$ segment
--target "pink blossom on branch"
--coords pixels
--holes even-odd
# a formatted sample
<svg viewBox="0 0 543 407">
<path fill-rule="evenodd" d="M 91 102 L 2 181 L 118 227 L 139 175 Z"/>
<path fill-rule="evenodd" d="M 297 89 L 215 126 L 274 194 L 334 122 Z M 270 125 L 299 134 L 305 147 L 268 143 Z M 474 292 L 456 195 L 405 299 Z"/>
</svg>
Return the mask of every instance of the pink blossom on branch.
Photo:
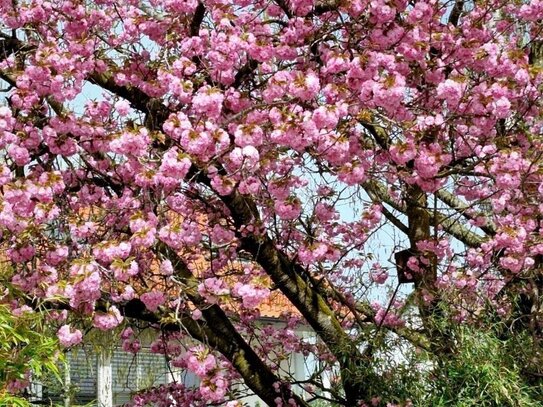
<svg viewBox="0 0 543 407">
<path fill-rule="evenodd" d="M 59 330 L 57 334 L 59 339 L 60 344 L 65 347 L 70 347 L 79 344 L 82 340 L 82 334 L 80 330 L 76 329 L 72 330 L 70 325 L 63 325 Z"/>
<path fill-rule="evenodd" d="M 109 332 L 129 323 L 135 331 L 124 331 L 120 339 L 124 351 L 139 352 L 139 318 L 157 334 L 151 350 L 172 359 L 174 367 L 192 370 L 201 381 L 196 389 L 173 384 L 135 394 L 133 405 L 201 405 L 237 403 L 241 380 L 270 405 L 307 405 L 302 397 L 330 397 L 333 403 L 348 405 L 418 404 L 395 394 L 374 394 L 368 377 L 380 377 L 379 389 L 393 389 L 399 370 L 425 375 L 424 369 L 396 369 L 379 355 L 406 351 L 408 361 L 418 359 L 422 348 L 435 374 L 460 327 L 476 331 L 504 326 L 504 342 L 524 337 L 542 343 L 539 304 L 543 198 L 541 31 L 542 2 L 361 0 L 345 1 L 154 0 L 150 2 L 107 0 L 79 2 L 30 0 L 16 4 L 1 2 L 0 70 L 6 85 L 0 106 L 0 236 L 9 272 L 1 272 L 1 300 L 23 317 L 31 303 L 52 308 L 46 322 L 53 323 L 64 349 L 84 341 L 81 332 L 70 325 Z M 304 356 L 309 374 L 295 370 L 297 354 Z M 447 329 L 433 329 L 436 315 Z M 530 364 L 528 358 L 515 361 L 515 367 Z"/>
</svg>

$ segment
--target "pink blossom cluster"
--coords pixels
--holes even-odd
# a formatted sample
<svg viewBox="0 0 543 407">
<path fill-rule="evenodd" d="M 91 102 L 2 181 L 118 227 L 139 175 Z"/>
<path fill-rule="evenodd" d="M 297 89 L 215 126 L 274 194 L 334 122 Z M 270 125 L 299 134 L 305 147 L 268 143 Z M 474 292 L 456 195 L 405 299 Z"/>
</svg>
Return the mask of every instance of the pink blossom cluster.
<svg viewBox="0 0 543 407">
<path fill-rule="evenodd" d="M 190 221 L 185 221 L 180 224 L 169 224 L 161 228 L 158 233 L 158 238 L 174 249 L 179 249 L 184 246 L 189 246 L 198 244 L 202 237 L 201 232 L 197 223 Z"/>
<path fill-rule="evenodd" d="M 200 346 L 190 349 L 185 355 L 183 359 L 187 369 L 193 372 L 202 380 L 199 387 L 199 391 L 204 399 L 214 402 L 218 402 L 223 401 L 229 386 L 229 381 L 223 370 L 222 364 L 207 350 Z"/>
<path fill-rule="evenodd" d="M 163 305 L 166 301 L 166 297 L 164 292 L 155 290 L 154 291 L 146 292 L 141 295 L 140 299 L 145 305 L 149 311 L 156 312 L 159 306 Z"/>
<path fill-rule="evenodd" d="M 93 320 L 93 326 L 103 331 L 107 331 L 111 330 L 119 325 L 124 319 L 120 312 L 116 306 L 111 306 L 107 312 L 99 312 L 95 313 Z"/>
<path fill-rule="evenodd" d="M 141 344 L 139 340 L 134 337 L 134 331 L 129 327 L 122 331 L 121 335 L 122 345 L 122 349 L 126 352 L 132 353 L 134 354 L 138 353 L 141 349 Z"/>
<path fill-rule="evenodd" d="M 132 301 L 145 304 L 138 317 L 159 322 L 172 319 L 203 343 L 215 344 L 218 349 L 182 344 L 185 333 L 155 341 L 152 350 L 170 356 L 175 363 L 196 373 L 202 381 L 198 391 L 172 384 L 135 395 L 133 405 L 204 405 L 232 402 L 233 376 L 251 381 L 231 350 L 254 348 L 268 380 L 267 404 L 294 405 L 297 397 L 279 378 L 291 353 L 299 352 L 322 363 L 331 371 L 348 362 L 337 343 L 350 343 L 354 331 L 364 336 L 370 323 L 382 330 L 413 329 L 406 321 L 424 319 L 436 305 L 446 307 L 448 322 L 484 325 L 489 311 L 504 324 L 519 317 L 515 294 L 536 300 L 543 243 L 543 143 L 541 139 L 543 75 L 536 50 L 541 39 L 542 0 L 458 2 L 460 14 L 444 1 L 371 0 L 329 1 L 314 0 L 256 1 L 243 0 L 59 1 L 26 0 L 18 3 L 0 2 L 1 39 L 0 70 L 6 83 L 5 102 L 0 108 L 0 236 L 9 266 L 0 302 L 22 296 L 58 309 L 46 318 L 61 326 L 56 335 L 66 349 L 84 340 L 71 324 L 110 332 L 124 322 L 121 312 Z M 272 293 L 285 302 L 284 327 L 258 325 L 259 310 Z M 383 290 L 392 282 L 395 253 L 410 248 L 405 271 L 417 284 L 401 286 L 394 298 Z M 302 314 L 320 337 L 315 345 L 302 341 L 296 331 Z M 137 332 L 125 330 L 121 337 L 123 349 L 135 353 L 141 348 Z M 385 405 L 388 401 L 380 398 L 344 401 L 349 405 Z M 231 334 L 226 341 L 211 341 L 201 332 L 224 335 L 225 330 Z M 418 301 L 406 308 L 403 295 L 412 290 Z M 23 301 L 13 301 L 13 312 L 25 316 Z M 224 326 L 209 322 L 223 311 Z M 533 305 L 533 327 L 543 324 Z M 370 302 L 377 296 L 387 297 L 377 305 Z M 316 303 L 322 312 L 313 318 Z"/>
<path fill-rule="evenodd" d="M 250 309 L 256 308 L 264 301 L 269 297 L 270 292 L 268 288 L 259 287 L 249 284 L 235 283 L 231 291 L 232 295 L 241 299 L 243 307 Z"/>
<path fill-rule="evenodd" d="M 373 303 L 372 306 L 375 312 L 374 320 L 379 326 L 400 327 L 405 325 L 405 322 L 400 315 L 396 314 L 402 305 L 400 302 L 395 301 L 390 307 L 384 307 L 377 303 Z"/>
<path fill-rule="evenodd" d="M 213 303 L 217 302 L 221 296 L 226 296 L 230 294 L 230 290 L 228 286 L 225 281 L 214 277 L 206 278 L 203 282 L 199 284 L 198 289 L 199 294 L 203 296 L 208 302 Z"/>
<path fill-rule="evenodd" d="M 70 325 L 64 325 L 58 330 L 57 334 L 60 344 L 65 347 L 70 347 L 79 344 L 82 340 L 82 334 L 80 330 L 75 328 L 73 331 Z"/>
<path fill-rule="evenodd" d="M 183 407 L 188 407 L 199 406 L 204 407 L 208 403 L 202 397 L 198 389 L 187 389 L 182 383 L 171 383 L 142 391 L 133 396 L 132 400 L 126 405 L 132 407 L 144 407 L 148 406 L 169 407 L 173 405 Z"/>
</svg>

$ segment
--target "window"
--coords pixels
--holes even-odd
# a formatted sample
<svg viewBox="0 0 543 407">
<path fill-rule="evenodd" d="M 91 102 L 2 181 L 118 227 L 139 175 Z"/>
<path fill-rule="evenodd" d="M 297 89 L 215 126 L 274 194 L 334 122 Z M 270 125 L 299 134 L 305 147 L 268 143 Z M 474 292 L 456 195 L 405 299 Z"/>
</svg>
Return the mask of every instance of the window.
<svg viewBox="0 0 543 407">
<path fill-rule="evenodd" d="M 138 390 L 167 383 L 171 380 L 171 375 L 164 355 L 156 354 L 151 353 L 148 348 L 142 348 L 139 353 L 135 355 L 119 350 L 114 351 L 111 363 L 112 365 L 112 376 L 113 380 L 112 387 L 114 405 L 120 405 L 129 401 L 131 395 Z"/>
</svg>

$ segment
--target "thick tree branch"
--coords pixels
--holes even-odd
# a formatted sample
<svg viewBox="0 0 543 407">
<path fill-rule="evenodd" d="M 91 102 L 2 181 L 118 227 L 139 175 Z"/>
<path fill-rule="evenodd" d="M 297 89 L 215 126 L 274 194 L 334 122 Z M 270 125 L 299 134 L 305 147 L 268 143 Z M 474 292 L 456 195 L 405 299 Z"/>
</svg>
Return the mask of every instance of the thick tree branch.
<svg viewBox="0 0 543 407">
<path fill-rule="evenodd" d="M 341 3 L 340 1 L 336 0 L 323 0 L 325 1 L 318 2 L 315 6 L 314 10 L 307 15 L 309 16 L 317 16 L 328 12 L 337 11 Z"/>
<path fill-rule="evenodd" d="M 192 337 L 209 344 L 225 356 L 233 365 L 243 378 L 248 387 L 252 390 L 269 405 L 274 405 L 277 397 L 281 398 L 285 404 L 292 398 L 299 406 L 307 406 L 305 402 L 285 385 L 280 387 L 279 393 L 274 390 L 274 383 L 283 383 L 260 358 L 253 349 L 238 332 L 222 309 L 217 305 L 209 305 L 197 292 L 198 281 L 192 274 L 183 260 L 175 251 L 163 244 L 159 244 L 158 252 L 163 256 L 171 261 L 176 275 L 181 278 L 186 287 L 184 291 L 187 296 L 201 311 L 207 323 L 205 327 L 194 322 L 182 321 L 182 325 L 187 328 Z"/>
<path fill-rule="evenodd" d="M 381 205 L 381 211 L 386 218 L 395 226 L 402 232 L 407 235 L 409 230 L 407 225 L 403 223 L 390 211 L 383 205 Z M 370 189 L 366 189 L 366 191 L 374 203 L 381 204 L 383 201 Z"/>
<path fill-rule="evenodd" d="M 26 44 L 21 41 L 15 37 L 9 36 L 3 33 L 0 33 L 0 61 L 4 60 L 14 53 L 21 52 L 30 51 L 34 48 Z"/>
<path fill-rule="evenodd" d="M 107 73 L 94 73 L 87 79 L 92 83 L 108 91 L 129 101 L 132 106 L 133 107 L 145 113 L 153 114 L 157 113 L 156 108 L 161 105 L 163 110 L 167 109 L 161 104 L 152 103 L 152 99 L 146 94 L 139 89 L 134 87 L 118 85 L 111 74 Z"/>
<path fill-rule="evenodd" d="M 379 126 L 366 121 L 360 121 L 362 125 L 366 130 L 374 139 L 378 146 L 384 150 L 388 151 L 390 144 L 390 140 L 387 133 L 385 129 Z"/>
<path fill-rule="evenodd" d="M 370 304 L 361 302 L 360 301 L 354 302 L 350 301 L 330 283 L 328 287 L 321 284 L 317 287 L 322 296 L 332 298 L 347 307 L 351 312 L 360 314 L 377 326 L 381 325 L 375 319 L 376 313 Z M 425 336 L 414 330 L 406 327 L 387 326 L 382 328 L 394 333 L 400 337 L 408 341 L 413 345 L 424 350 L 430 351 L 430 344 L 428 340 Z"/>
<path fill-rule="evenodd" d="M 245 65 L 236 73 L 234 80 L 234 82 L 232 86 L 237 89 L 246 79 L 247 78 L 251 76 L 258 66 L 258 62 L 257 61 L 253 59 L 249 59 Z"/>
<path fill-rule="evenodd" d="M 458 25 L 459 19 L 463 10 L 464 4 L 464 0 L 456 0 L 449 17 L 449 23 L 456 27 Z"/>
<path fill-rule="evenodd" d="M 289 20 L 290 19 L 294 16 L 290 10 L 286 1 L 284 0 L 275 0 L 275 2 L 283 11 Z"/>
<path fill-rule="evenodd" d="M 198 36 L 201 24 L 203 21 L 205 14 L 206 9 L 203 3 L 199 2 L 194 14 L 193 18 L 190 24 L 190 35 L 194 37 L 194 36 Z"/>
<path fill-rule="evenodd" d="M 366 392 L 365 385 L 357 375 L 362 374 L 364 368 L 363 363 L 364 359 L 357 346 L 338 321 L 334 311 L 330 308 L 323 297 L 316 291 L 311 288 L 302 277 L 303 269 L 298 265 L 292 262 L 286 255 L 276 248 L 275 243 L 265 235 L 248 234 L 239 236 L 242 248 L 252 254 L 254 259 L 266 272 L 274 283 L 298 310 L 336 357 L 344 373 L 351 372 L 343 378 L 346 395 L 349 404 L 365 398 Z M 221 197 L 230 211 L 236 225 L 239 231 L 244 225 L 258 224 L 258 213 L 254 204 L 248 199 L 235 192 L 230 195 Z"/>
<path fill-rule="evenodd" d="M 474 214 L 470 214 L 470 207 L 460 199 L 445 189 L 441 189 L 437 191 L 436 190 L 435 194 L 437 198 L 459 213 L 467 219 L 471 220 L 475 220 L 477 217 L 481 216 L 488 217 L 484 214 L 480 213 Z M 488 219 L 484 225 L 478 227 L 489 236 L 493 236 L 496 234 L 496 230 L 495 225 L 490 221 Z"/>
<path fill-rule="evenodd" d="M 448 217 L 439 212 L 434 213 L 428 209 L 425 210 L 431 214 L 430 223 L 433 225 L 439 225 L 452 236 L 460 241 L 469 247 L 479 247 L 486 239 L 469 230 L 455 220 Z M 407 209 L 405 203 L 399 203 L 391 198 L 386 187 L 382 184 L 376 181 L 368 181 L 363 184 L 364 189 L 370 194 L 373 194 L 383 202 L 402 213 L 407 214 Z"/>
</svg>

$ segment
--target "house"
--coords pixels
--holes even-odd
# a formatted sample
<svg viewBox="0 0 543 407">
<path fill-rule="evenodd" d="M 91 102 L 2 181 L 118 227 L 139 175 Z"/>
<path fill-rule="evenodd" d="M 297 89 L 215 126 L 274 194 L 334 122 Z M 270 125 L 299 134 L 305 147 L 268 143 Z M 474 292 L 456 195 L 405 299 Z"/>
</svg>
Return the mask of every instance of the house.
<svg viewBox="0 0 543 407">
<path fill-rule="evenodd" d="M 165 355 L 151 352 L 150 346 L 155 339 L 150 331 L 141 338 L 142 349 L 135 354 L 124 351 L 117 341 L 103 333 L 85 345 L 71 349 L 66 354 L 66 363 L 62 369 L 64 376 L 64 388 L 53 380 L 31 384 L 32 401 L 37 404 L 63 403 L 67 406 L 86 405 L 100 407 L 120 406 L 128 402 L 133 394 L 143 389 L 167 383 L 182 383 L 188 387 L 199 386 L 199 380 L 195 375 L 174 367 Z M 277 291 L 273 291 L 269 297 L 260 304 L 260 325 L 280 327 L 286 324 L 282 314 L 286 311 L 296 312 L 288 300 Z M 288 360 L 283 360 L 280 365 L 283 370 L 299 381 L 309 376 L 308 360 L 301 354 L 293 353 L 288 355 Z M 237 390 L 247 395 L 240 400 L 247 406 L 265 405 L 261 400 L 240 384 Z M 203 270 L 207 269 L 210 259 L 192 257 L 193 273 L 197 276 L 203 275 Z M 301 324 L 295 334 L 308 340 L 315 340 L 315 335 L 308 326 Z M 172 289 L 163 287 L 164 281 L 158 278 L 155 282 L 152 276 L 146 281 L 163 289 Z M 232 285 L 236 280 L 235 272 L 220 277 Z M 87 217 L 97 216 L 90 211 L 84 210 L 80 214 L 83 222 Z M 152 268 L 158 268 L 158 264 L 153 263 Z M 236 312 L 235 304 L 230 310 Z M 138 291 L 137 282 L 133 287 Z M 110 242 L 104 242 L 105 248 Z M 244 267 L 241 262 L 237 267 Z M 295 391 L 303 392 L 301 388 Z"/>
<path fill-rule="evenodd" d="M 63 370 L 65 385 L 65 389 L 53 383 L 32 384 L 33 401 L 38 404 L 63 403 L 66 407 L 82 405 L 96 407 L 107 407 L 120 406 L 128 402 L 133 394 L 142 389 L 172 382 L 181 383 L 188 387 L 195 387 L 199 385 L 198 377 L 189 372 L 173 367 L 164 355 L 151 352 L 150 345 L 154 338 L 150 331 L 140 336 L 142 347 L 138 353 L 134 354 L 122 350 L 118 344 L 112 345 L 112 338 L 107 334 L 97 335 L 92 345 L 87 345 L 70 350 L 66 355 L 66 366 Z M 279 293 L 275 292 L 260 306 L 261 317 L 259 323 L 263 326 L 281 327 L 285 325 L 283 311 L 290 308 L 288 301 Z M 302 380 L 310 375 L 307 358 L 299 353 L 292 353 L 287 360 L 281 362 L 282 369 L 290 374 L 297 380 Z M 247 406 L 266 405 L 261 400 L 242 385 L 237 385 L 237 389 L 243 397 L 239 400 Z M 307 325 L 300 325 L 294 334 L 312 341 L 315 336 Z"/>
</svg>

